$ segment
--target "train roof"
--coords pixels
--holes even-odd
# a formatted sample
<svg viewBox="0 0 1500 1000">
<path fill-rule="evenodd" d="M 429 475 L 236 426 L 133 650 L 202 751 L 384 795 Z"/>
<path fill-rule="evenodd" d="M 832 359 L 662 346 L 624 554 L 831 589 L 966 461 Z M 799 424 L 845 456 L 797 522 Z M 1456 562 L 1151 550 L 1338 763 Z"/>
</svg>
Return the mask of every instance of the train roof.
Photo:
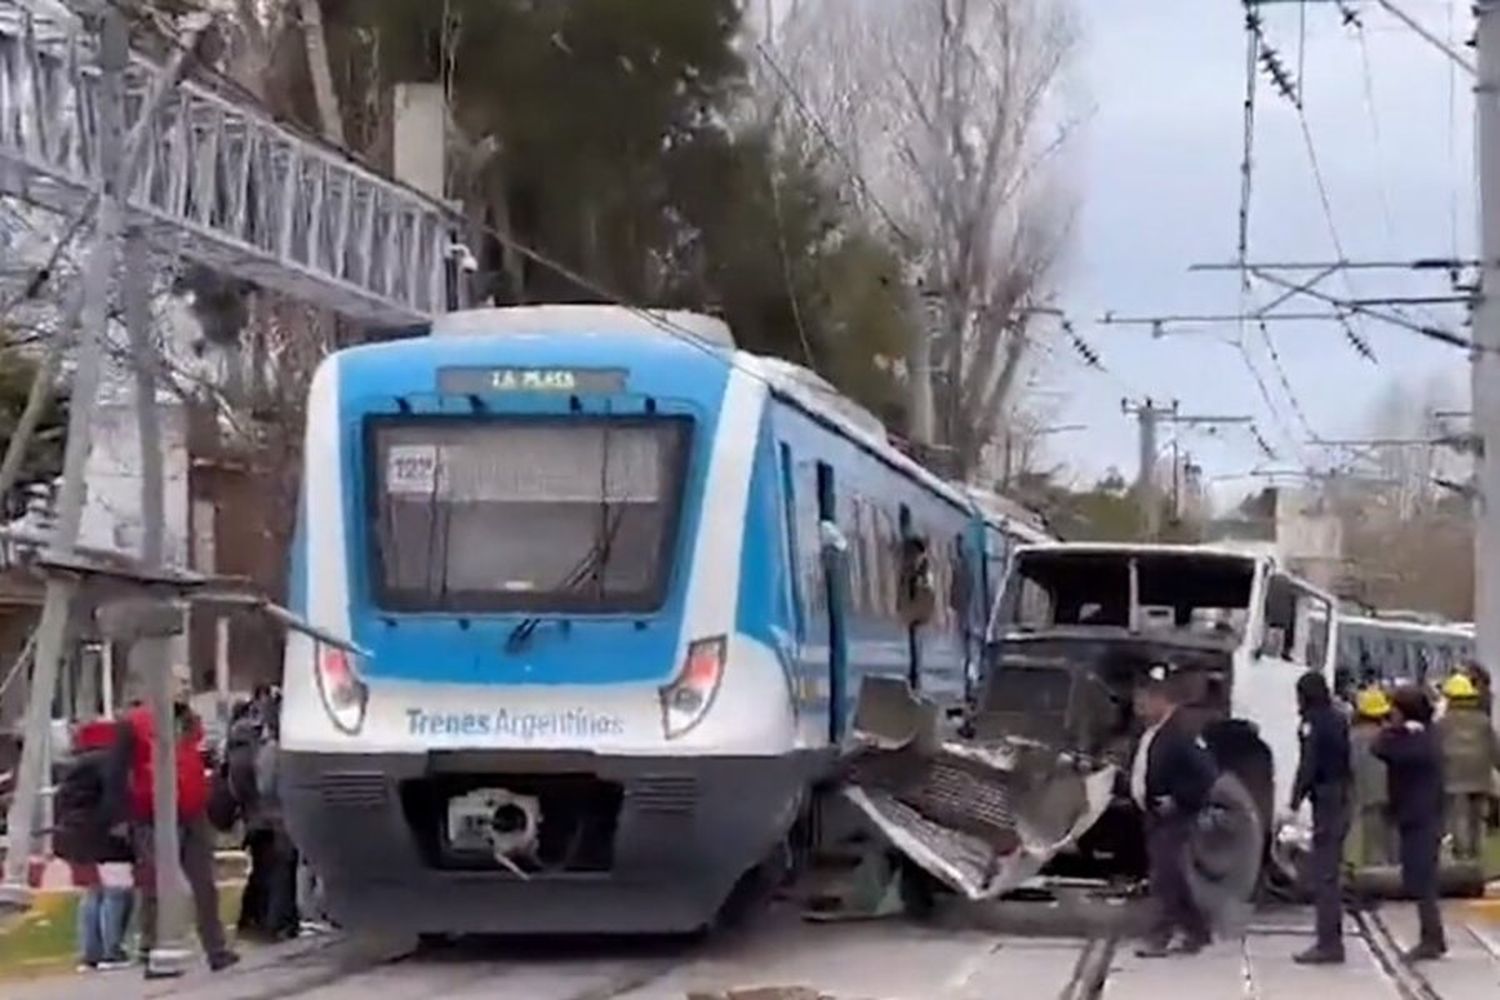
<svg viewBox="0 0 1500 1000">
<path fill-rule="evenodd" d="M 598 330 L 680 340 L 687 346 L 710 354 L 764 382 L 773 394 L 856 443 L 929 490 L 961 508 L 1042 540 L 1048 537 L 1039 517 L 1005 497 L 943 479 L 893 445 L 883 422 L 810 369 L 779 358 L 738 351 L 730 327 L 720 319 L 695 312 L 676 310 L 654 310 L 602 304 L 564 304 L 501 307 L 463 310 L 442 315 L 434 321 L 429 331 L 433 337 L 515 334 L 519 336 L 554 335 L 577 331 Z"/>
<path fill-rule="evenodd" d="M 436 318 L 429 329 L 433 337 L 471 335 L 554 334 L 593 329 L 694 339 L 704 346 L 732 350 L 736 347 L 730 328 L 722 320 L 699 313 L 681 310 L 650 310 L 598 304 L 554 304 L 471 309 L 446 313 Z"/>
</svg>

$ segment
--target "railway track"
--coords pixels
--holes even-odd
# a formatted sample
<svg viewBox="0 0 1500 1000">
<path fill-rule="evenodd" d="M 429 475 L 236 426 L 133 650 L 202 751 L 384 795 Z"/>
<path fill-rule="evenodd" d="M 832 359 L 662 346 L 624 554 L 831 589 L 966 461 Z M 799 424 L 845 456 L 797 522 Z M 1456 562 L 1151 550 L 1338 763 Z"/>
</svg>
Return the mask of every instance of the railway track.
<svg viewBox="0 0 1500 1000">
<path fill-rule="evenodd" d="M 1351 909 L 1351 915 L 1359 938 L 1369 950 L 1378 970 L 1402 1000 L 1446 1000 L 1443 996 L 1419 967 L 1406 959 L 1402 947 L 1379 912 L 1361 909 Z"/>
<path fill-rule="evenodd" d="M 413 996 L 429 1000 L 489 1000 L 500 995 L 540 1000 L 900 1000 L 992 1000 L 994 996 L 1056 997 L 1062 1000 L 1375 1000 L 1491 1000 L 1500 995 L 1500 930 L 1456 908 L 1447 916 L 1452 950 L 1446 961 L 1412 967 L 1401 954 L 1415 930 L 1407 907 L 1392 907 L 1380 912 L 1350 912 L 1346 938 L 1350 961 L 1341 967 L 1303 968 L 1290 960 L 1311 941 L 1311 914 L 1301 907 L 1263 911 L 1238 941 L 1217 943 L 1197 956 L 1147 960 L 1135 957 L 1125 925 L 1077 924 L 1045 930 L 1034 920 L 1020 933 L 995 927 L 965 929 L 899 919 L 837 924 L 807 924 L 793 911 L 733 934 L 692 940 L 476 940 L 419 948 L 392 942 L 377 948 L 336 938 L 303 941 L 283 949 L 248 953 L 243 967 L 224 977 L 197 972 L 179 981 L 143 984 L 132 974 L 66 978 L 50 989 L 0 987 L 7 1000 L 115 1000 L 126 995 L 158 1000 L 362 1000 Z"/>
<path fill-rule="evenodd" d="M 1059 996 L 1059 1000 L 1095 1000 L 1103 996 L 1119 941 L 1118 935 L 1111 934 L 1093 937 L 1086 942 L 1080 953 L 1071 978 Z"/>
</svg>

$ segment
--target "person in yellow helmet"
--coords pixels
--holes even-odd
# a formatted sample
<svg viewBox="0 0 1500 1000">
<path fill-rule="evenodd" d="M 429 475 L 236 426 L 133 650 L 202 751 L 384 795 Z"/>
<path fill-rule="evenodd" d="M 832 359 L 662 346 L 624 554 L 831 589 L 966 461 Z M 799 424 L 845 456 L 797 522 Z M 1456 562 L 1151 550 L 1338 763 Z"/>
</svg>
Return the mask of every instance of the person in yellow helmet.
<svg viewBox="0 0 1500 1000">
<path fill-rule="evenodd" d="M 1392 830 L 1389 819 L 1388 783 L 1385 764 L 1370 751 L 1391 709 L 1390 699 L 1382 687 L 1371 685 L 1360 691 L 1355 700 L 1355 712 L 1350 731 L 1351 768 L 1353 775 L 1352 798 L 1352 820 L 1346 842 L 1345 858 L 1355 870 L 1392 864 Z"/>
<path fill-rule="evenodd" d="M 1500 741 L 1488 717 L 1480 708 L 1480 693 L 1469 676 L 1463 673 L 1454 673 L 1443 682 L 1442 691 L 1449 708 L 1437 725 L 1444 756 L 1444 790 L 1448 801 L 1447 817 L 1455 860 L 1472 861 L 1480 856 L 1492 776 L 1500 767 Z"/>
</svg>

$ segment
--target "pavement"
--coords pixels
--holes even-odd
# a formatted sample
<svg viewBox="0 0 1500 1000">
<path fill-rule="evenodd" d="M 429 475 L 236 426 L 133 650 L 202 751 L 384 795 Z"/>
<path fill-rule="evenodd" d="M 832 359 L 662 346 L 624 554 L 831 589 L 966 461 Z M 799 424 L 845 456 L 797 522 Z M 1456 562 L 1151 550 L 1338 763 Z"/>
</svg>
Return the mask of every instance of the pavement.
<svg viewBox="0 0 1500 1000">
<path fill-rule="evenodd" d="M 811 925 L 789 910 L 778 910 L 744 931 L 693 941 L 575 940 L 468 942 L 448 948 L 413 951 L 396 943 L 357 945 L 332 935 L 249 951 L 242 966 L 217 976 L 200 969 L 181 979 L 147 983 L 136 970 L 4 985 L 5 1000 L 123 1000 L 134 997 L 182 1000 L 393 1000 L 418 996 L 427 1000 L 724 1000 L 815 1000 L 992 1000 L 996 997 L 1083 997 L 1075 982 L 1090 942 L 1067 933 L 1049 937 L 927 926 L 900 919 Z M 1191 958 L 1142 960 L 1123 942 L 1109 957 L 1104 995 L 1113 1000 L 1303 1000 L 1356 1000 L 1417 995 L 1430 1000 L 1491 1000 L 1500 995 L 1500 922 L 1472 903 L 1447 908 L 1451 951 L 1447 960 L 1418 967 L 1429 992 L 1399 983 L 1352 919 L 1346 923 L 1348 962 L 1342 967 L 1304 968 L 1290 960 L 1311 941 L 1311 912 L 1296 907 L 1258 914 L 1241 940 L 1224 941 Z M 1397 946 L 1414 943 L 1416 921 L 1408 905 L 1386 905 L 1379 916 Z"/>
</svg>

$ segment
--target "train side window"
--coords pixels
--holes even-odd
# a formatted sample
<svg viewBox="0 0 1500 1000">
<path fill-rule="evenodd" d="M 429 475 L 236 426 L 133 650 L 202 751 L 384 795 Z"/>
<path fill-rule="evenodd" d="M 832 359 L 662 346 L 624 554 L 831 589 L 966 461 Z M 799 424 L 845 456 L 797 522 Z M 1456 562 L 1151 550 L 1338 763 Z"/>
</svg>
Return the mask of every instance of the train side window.
<svg viewBox="0 0 1500 1000">
<path fill-rule="evenodd" d="M 819 519 L 836 523 L 837 518 L 836 500 L 834 486 L 833 469 L 827 462 L 818 461 L 816 465 L 817 498 Z"/>
<path fill-rule="evenodd" d="M 797 510 L 800 537 L 807 539 L 800 552 L 803 608 L 809 625 L 826 613 L 826 592 L 822 582 L 818 497 L 818 481 L 811 462 L 798 466 L 799 489 L 797 495 Z"/>
<path fill-rule="evenodd" d="M 960 630 L 966 633 L 970 630 L 973 608 L 973 590 L 972 569 L 967 553 L 964 534 L 960 533 L 954 537 L 954 584 L 951 591 L 952 605 Z"/>
<path fill-rule="evenodd" d="M 859 540 L 863 525 L 865 504 L 856 496 L 850 496 L 850 523 L 851 541 L 848 559 L 849 573 L 849 602 L 853 611 L 862 613 L 865 609 L 863 597 L 865 590 L 865 577 L 868 569 L 866 565 L 864 549 Z"/>
<path fill-rule="evenodd" d="M 859 543 L 863 551 L 867 569 L 865 581 L 864 606 L 871 615 L 879 615 L 883 607 L 883 576 L 884 570 L 878 536 L 879 528 L 879 510 L 871 503 L 864 506 L 864 519 L 860 529 Z"/>
<path fill-rule="evenodd" d="M 797 532 L 797 501 L 794 481 L 795 471 L 790 446 L 783 441 L 779 446 L 780 470 L 782 493 L 786 564 L 789 569 L 789 583 L 795 632 L 799 641 L 806 638 L 806 624 L 804 608 L 802 560 Z"/>
<path fill-rule="evenodd" d="M 896 615 L 896 600 L 898 584 L 897 562 L 898 556 L 898 545 L 889 515 L 883 510 L 877 509 L 878 528 L 876 542 L 879 555 L 881 570 L 879 607 L 884 616 L 893 619 Z"/>
</svg>

